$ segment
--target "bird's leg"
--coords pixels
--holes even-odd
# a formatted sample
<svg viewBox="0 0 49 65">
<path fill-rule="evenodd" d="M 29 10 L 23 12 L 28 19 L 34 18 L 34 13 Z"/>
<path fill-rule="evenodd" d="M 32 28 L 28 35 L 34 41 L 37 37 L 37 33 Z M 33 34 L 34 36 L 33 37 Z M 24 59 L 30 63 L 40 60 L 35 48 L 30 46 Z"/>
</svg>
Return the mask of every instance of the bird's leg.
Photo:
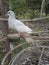
<svg viewBox="0 0 49 65">
<path fill-rule="evenodd" d="M 20 35 L 20 37 L 25 38 L 29 36 L 27 33 L 25 33 L 21 32 Z"/>
<path fill-rule="evenodd" d="M 20 38 L 25 38 L 25 34 L 21 32 L 18 32 L 16 33 L 20 35 Z"/>
<path fill-rule="evenodd" d="M 29 34 L 23 32 L 19 33 L 21 32 L 17 33 L 21 36 L 19 37 L 22 38 L 26 39 L 26 40 L 28 43 L 32 43 L 33 41 Z M 30 44 L 30 48 L 32 45 L 33 44 Z"/>
<path fill-rule="evenodd" d="M 24 33 L 20 33 L 20 37 L 25 38 L 25 34 Z"/>
</svg>

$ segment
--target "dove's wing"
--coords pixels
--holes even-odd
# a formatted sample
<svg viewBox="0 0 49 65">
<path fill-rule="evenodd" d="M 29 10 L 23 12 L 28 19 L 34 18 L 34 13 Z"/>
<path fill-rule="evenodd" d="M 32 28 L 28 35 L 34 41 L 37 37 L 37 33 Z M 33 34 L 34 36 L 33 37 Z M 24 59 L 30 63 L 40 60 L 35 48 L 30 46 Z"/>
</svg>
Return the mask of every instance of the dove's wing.
<svg viewBox="0 0 49 65">
<path fill-rule="evenodd" d="M 32 31 L 28 26 L 24 25 L 24 23 L 20 22 L 22 21 L 16 20 L 15 26 L 17 27 L 15 27 L 18 32 L 25 32 L 29 34 L 33 32 Z"/>
</svg>

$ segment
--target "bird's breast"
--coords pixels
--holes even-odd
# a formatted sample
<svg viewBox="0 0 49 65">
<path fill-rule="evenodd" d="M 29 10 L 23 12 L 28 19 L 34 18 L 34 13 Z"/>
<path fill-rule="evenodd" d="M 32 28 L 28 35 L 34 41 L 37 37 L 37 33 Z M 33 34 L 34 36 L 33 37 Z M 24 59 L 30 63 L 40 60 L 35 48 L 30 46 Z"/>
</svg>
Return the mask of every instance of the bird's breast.
<svg viewBox="0 0 49 65">
<path fill-rule="evenodd" d="M 15 27 L 14 22 L 14 21 L 9 19 L 8 22 L 8 24 L 9 28 L 14 29 L 14 25 Z"/>
</svg>

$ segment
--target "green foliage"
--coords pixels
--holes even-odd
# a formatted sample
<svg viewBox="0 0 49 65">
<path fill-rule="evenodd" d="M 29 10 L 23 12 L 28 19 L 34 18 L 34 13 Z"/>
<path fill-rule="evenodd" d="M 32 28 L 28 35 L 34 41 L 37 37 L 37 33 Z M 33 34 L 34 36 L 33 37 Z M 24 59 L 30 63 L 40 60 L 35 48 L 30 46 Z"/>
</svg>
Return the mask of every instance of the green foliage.
<svg viewBox="0 0 49 65">
<path fill-rule="evenodd" d="M 8 5 L 8 7 L 11 7 L 12 10 L 14 10 L 15 13 L 16 15 L 16 18 L 20 18 L 20 19 L 25 18 L 26 14 L 25 14 L 26 9 L 25 8 L 26 8 L 26 5 L 25 5 L 26 4 L 25 2 L 25 0 L 7 0 L 7 5 Z M 39 0 L 37 0 L 38 2 L 36 2 L 36 0 L 28 0 L 28 3 L 27 4 L 28 4 L 28 12 L 27 12 L 27 18 L 33 18 L 35 16 L 35 12 L 34 11 L 36 9 L 39 8 L 39 5 L 41 5 L 41 2 Z M 37 6 L 35 6 L 35 2 Z M 40 3 L 39 2 L 40 2 Z M 37 4 L 38 4 L 38 5 Z M 9 9 L 9 8 L 8 9 Z"/>
<path fill-rule="evenodd" d="M 11 9 L 15 12 L 16 16 L 16 18 L 23 19 L 27 16 L 28 17 L 26 18 L 30 18 L 39 17 L 40 13 L 41 6 L 42 2 L 42 0 L 28 0 L 27 5 L 28 3 L 27 11 L 27 15 L 26 14 L 26 0 L 6 0 L 7 2 L 6 1 L 7 5 L 7 10 Z M 47 15 L 49 15 L 49 0 L 45 0 L 45 8 L 44 13 Z M 1 7 L 0 6 L 0 8 L 1 8 Z M 1 9 L 0 11 L 1 12 Z M 1 13 L 0 14 L 1 16 Z"/>
<path fill-rule="evenodd" d="M 42 0 L 28 0 L 28 7 L 32 9 L 40 9 L 41 8 L 41 4 Z"/>
<path fill-rule="evenodd" d="M 24 12 L 25 12 L 25 0 L 9 0 L 7 2 L 8 7 L 10 7 L 15 12 L 16 16 L 18 18 L 20 15 L 24 15 Z M 10 9 L 8 8 L 8 9 Z"/>
</svg>

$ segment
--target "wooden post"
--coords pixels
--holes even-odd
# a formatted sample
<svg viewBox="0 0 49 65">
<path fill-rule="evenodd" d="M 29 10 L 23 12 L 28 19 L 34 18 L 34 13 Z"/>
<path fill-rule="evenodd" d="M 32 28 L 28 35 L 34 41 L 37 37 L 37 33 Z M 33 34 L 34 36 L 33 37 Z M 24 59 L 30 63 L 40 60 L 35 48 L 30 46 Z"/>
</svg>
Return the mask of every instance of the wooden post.
<svg viewBox="0 0 49 65">
<path fill-rule="evenodd" d="M 40 18 L 44 17 L 43 16 L 44 8 L 45 4 L 45 0 L 42 0 L 41 9 L 40 14 Z M 41 21 L 40 20 L 40 22 L 41 22 Z M 44 30 L 44 27 L 43 28 Z"/>
<path fill-rule="evenodd" d="M 5 41 L 7 53 L 10 49 L 10 45 L 9 42 L 7 35 L 8 33 L 8 21 L 2 21 L 3 23 L 3 36 L 6 37 L 7 37 L 7 38 Z M 7 13 L 6 2 L 6 0 L 1 0 L 1 13 L 3 18 L 6 18 L 5 14 Z"/>
<path fill-rule="evenodd" d="M 2 21 L 3 25 L 3 37 L 7 37 L 5 40 L 6 50 L 6 54 L 10 49 L 10 45 L 7 34 L 8 34 L 8 21 L 4 21 L 6 20 Z M 6 0 L 1 0 L 1 13 L 3 18 L 6 18 L 5 14 L 7 13 L 6 2 Z M 9 63 L 11 57 L 11 56 L 10 55 L 7 59 Z"/>
<path fill-rule="evenodd" d="M 41 8 L 40 17 L 44 16 L 43 15 L 44 7 L 45 4 L 45 0 L 42 0 Z"/>
</svg>

